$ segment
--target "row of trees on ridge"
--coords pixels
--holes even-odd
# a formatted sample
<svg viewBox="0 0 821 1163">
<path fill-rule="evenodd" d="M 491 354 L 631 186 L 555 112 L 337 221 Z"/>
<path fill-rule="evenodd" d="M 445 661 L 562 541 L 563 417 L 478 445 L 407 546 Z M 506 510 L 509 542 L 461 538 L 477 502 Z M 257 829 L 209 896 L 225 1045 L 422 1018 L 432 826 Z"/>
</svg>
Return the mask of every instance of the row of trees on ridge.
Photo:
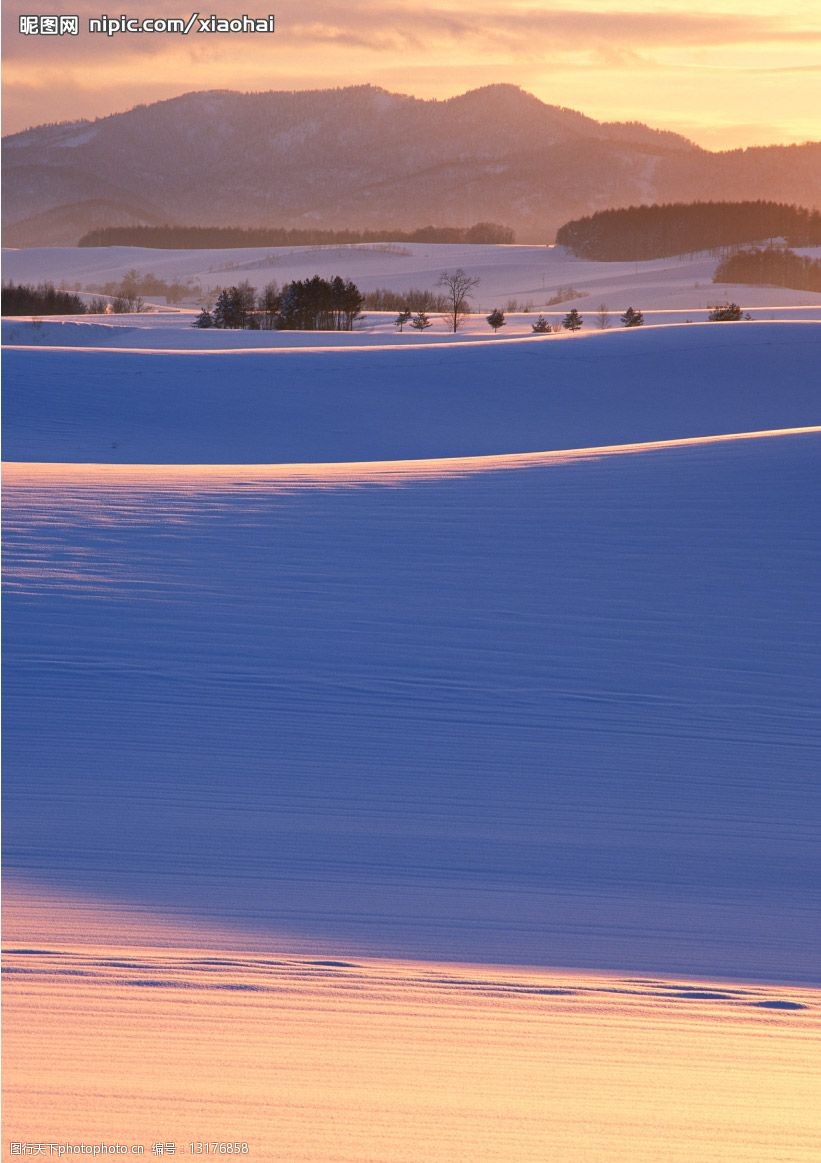
<svg viewBox="0 0 821 1163">
<path fill-rule="evenodd" d="M 77 245 L 85 247 L 128 246 L 162 249 L 216 249 L 262 247 L 337 245 L 382 242 L 410 242 L 464 244 L 512 244 L 515 239 L 513 229 L 498 223 L 484 221 L 465 227 L 427 225 L 410 231 L 389 227 L 376 230 L 289 229 L 273 227 L 248 228 L 242 227 L 168 225 L 152 225 L 113 226 L 94 229 L 81 237 Z"/>
<path fill-rule="evenodd" d="M 280 290 L 276 282 L 269 283 L 259 295 L 247 280 L 220 291 L 213 308 L 204 307 L 195 321 L 198 328 L 220 328 L 351 331 L 356 321 L 361 318 L 365 297 L 354 283 L 339 276 L 329 279 L 316 275 L 308 279 L 291 281 Z M 470 309 L 470 295 L 480 281 L 460 268 L 453 272 L 443 272 L 437 284 L 441 291 L 438 301 L 451 329 L 455 334 Z M 403 307 L 396 321 L 400 331 L 406 322 L 419 331 L 432 325 L 425 310 Z"/>
<path fill-rule="evenodd" d="M 604 210 L 564 224 L 557 233 L 555 241 L 579 257 L 604 261 L 638 261 L 704 251 L 724 251 L 741 245 L 782 238 L 790 246 L 812 246 L 821 244 L 821 212 L 792 205 L 758 200 L 745 202 L 703 202 L 642 205 L 619 209 Z"/>
<path fill-rule="evenodd" d="M 717 283 L 731 283 L 753 285 L 770 285 L 817 292 L 821 292 L 821 260 L 798 255 L 788 248 L 768 247 L 741 250 L 727 257 L 718 264 L 712 279 Z"/>
<path fill-rule="evenodd" d="M 52 283 L 43 283 L 34 285 L 6 282 L 2 284 L 1 308 L 3 316 L 42 315 L 82 314 L 87 313 L 87 304 L 80 296 L 74 293 L 56 289 Z"/>
<path fill-rule="evenodd" d="M 203 308 L 194 325 L 200 328 L 307 330 L 351 331 L 361 313 L 364 297 L 353 282 L 337 276 L 329 280 L 316 275 L 309 279 L 291 281 L 280 290 L 275 282 L 269 283 L 260 294 L 246 281 L 220 291 L 213 308 Z"/>
</svg>

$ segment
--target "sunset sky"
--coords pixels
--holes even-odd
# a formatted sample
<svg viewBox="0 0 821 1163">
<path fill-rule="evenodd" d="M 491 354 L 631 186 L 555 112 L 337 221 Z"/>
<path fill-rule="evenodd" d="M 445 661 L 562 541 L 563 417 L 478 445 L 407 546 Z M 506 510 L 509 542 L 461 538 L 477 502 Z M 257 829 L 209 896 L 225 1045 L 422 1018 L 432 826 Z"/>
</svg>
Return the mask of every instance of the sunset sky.
<svg viewBox="0 0 821 1163">
<path fill-rule="evenodd" d="M 361 0 L 246 0 L 228 5 L 223 0 L 204 11 L 226 17 L 274 12 L 278 23 L 275 35 L 123 34 L 111 38 L 87 32 L 87 20 L 104 12 L 140 17 L 186 17 L 192 12 L 173 0 L 131 0 L 116 8 L 91 0 L 51 0 L 43 7 L 13 0 L 5 8 L 5 133 L 43 122 L 98 116 L 197 89 L 301 89 L 369 83 L 418 96 L 442 98 L 493 82 L 517 83 L 547 102 L 577 109 L 599 119 L 638 120 L 684 133 L 709 149 L 821 139 L 821 7 L 813 0 L 784 5 L 771 0 L 723 0 L 686 11 L 679 1 L 590 0 L 587 4 L 518 0 L 502 5 L 485 0 Z M 80 13 L 79 37 L 25 37 L 18 32 L 18 15 L 31 12 Z"/>
</svg>

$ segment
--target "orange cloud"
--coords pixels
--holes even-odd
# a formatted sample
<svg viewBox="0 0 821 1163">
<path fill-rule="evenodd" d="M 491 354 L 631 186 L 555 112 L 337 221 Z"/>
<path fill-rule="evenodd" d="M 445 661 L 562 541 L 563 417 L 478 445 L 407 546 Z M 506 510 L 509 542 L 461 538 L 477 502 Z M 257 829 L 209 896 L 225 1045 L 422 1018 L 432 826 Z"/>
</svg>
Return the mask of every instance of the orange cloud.
<svg viewBox="0 0 821 1163">
<path fill-rule="evenodd" d="M 4 13 L 6 124 L 8 131 L 41 121 L 98 116 L 194 89 L 300 89 L 368 83 L 427 97 L 446 97 L 484 83 L 513 80 L 550 103 L 574 107 L 601 119 L 638 119 L 663 128 L 690 124 L 698 141 L 700 125 L 712 144 L 724 125 L 767 125 L 769 141 L 821 136 L 821 115 L 813 92 L 821 30 L 821 11 L 784 13 L 768 0 L 725 0 L 722 13 L 682 10 L 671 0 L 628 6 L 597 0 L 585 9 L 517 2 L 503 8 L 484 0 L 417 5 L 401 0 L 364 0 L 355 6 L 336 0 L 242 0 L 241 10 L 255 16 L 276 12 L 278 30 L 274 35 L 232 34 L 120 34 L 111 38 L 86 32 L 88 17 L 101 15 L 100 0 L 53 0 L 50 11 L 79 13 L 82 33 L 76 38 L 21 37 L 16 22 L 27 0 L 13 0 Z M 122 8 L 135 16 L 158 13 L 143 0 L 126 0 Z M 219 15 L 237 15 L 240 8 L 222 11 L 214 0 Z M 188 16 L 176 6 L 165 15 Z"/>
</svg>

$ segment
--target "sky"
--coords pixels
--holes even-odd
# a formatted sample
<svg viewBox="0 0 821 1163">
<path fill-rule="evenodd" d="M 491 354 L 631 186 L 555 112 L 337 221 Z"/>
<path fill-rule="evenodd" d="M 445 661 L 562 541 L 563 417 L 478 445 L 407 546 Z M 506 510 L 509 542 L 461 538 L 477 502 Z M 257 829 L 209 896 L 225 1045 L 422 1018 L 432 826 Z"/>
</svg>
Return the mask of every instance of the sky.
<svg viewBox="0 0 821 1163">
<path fill-rule="evenodd" d="M 821 5 L 815 0 L 719 0 L 711 5 L 702 0 L 690 11 L 678 0 L 591 0 L 587 3 L 521 0 L 500 4 L 485 0 L 253 0 L 214 0 L 201 16 L 276 15 L 276 33 L 126 33 L 109 37 L 87 31 L 90 16 L 189 17 L 197 8 L 183 8 L 179 0 L 122 0 L 116 9 L 98 0 L 42 0 L 43 8 L 25 0 L 4 2 L 4 134 L 45 122 L 97 117 L 194 90 L 219 88 L 245 91 L 308 89 L 368 83 L 425 98 L 445 98 L 489 83 L 516 83 L 547 103 L 576 109 L 600 120 L 636 120 L 682 133 L 711 150 L 821 139 Z M 20 14 L 79 14 L 79 36 L 25 36 L 18 31 Z"/>
</svg>

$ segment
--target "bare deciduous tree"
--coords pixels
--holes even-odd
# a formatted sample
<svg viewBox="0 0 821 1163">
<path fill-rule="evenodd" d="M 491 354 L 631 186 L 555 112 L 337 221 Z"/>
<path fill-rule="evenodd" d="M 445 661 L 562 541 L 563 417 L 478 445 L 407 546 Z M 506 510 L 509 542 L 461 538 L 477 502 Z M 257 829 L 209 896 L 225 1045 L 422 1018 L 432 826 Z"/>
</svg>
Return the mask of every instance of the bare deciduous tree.
<svg viewBox="0 0 821 1163">
<path fill-rule="evenodd" d="M 608 329 L 612 326 L 611 319 L 606 303 L 599 304 L 595 318 L 595 326 L 599 329 L 603 330 Z"/>
<path fill-rule="evenodd" d="M 470 293 L 480 282 L 479 277 L 469 277 L 461 267 L 453 272 L 443 272 L 436 285 L 443 287 L 448 304 L 447 314 L 452 331 L 456 332 L 463 318 L 468 312 L 470 304 Z"/>
</svg>

